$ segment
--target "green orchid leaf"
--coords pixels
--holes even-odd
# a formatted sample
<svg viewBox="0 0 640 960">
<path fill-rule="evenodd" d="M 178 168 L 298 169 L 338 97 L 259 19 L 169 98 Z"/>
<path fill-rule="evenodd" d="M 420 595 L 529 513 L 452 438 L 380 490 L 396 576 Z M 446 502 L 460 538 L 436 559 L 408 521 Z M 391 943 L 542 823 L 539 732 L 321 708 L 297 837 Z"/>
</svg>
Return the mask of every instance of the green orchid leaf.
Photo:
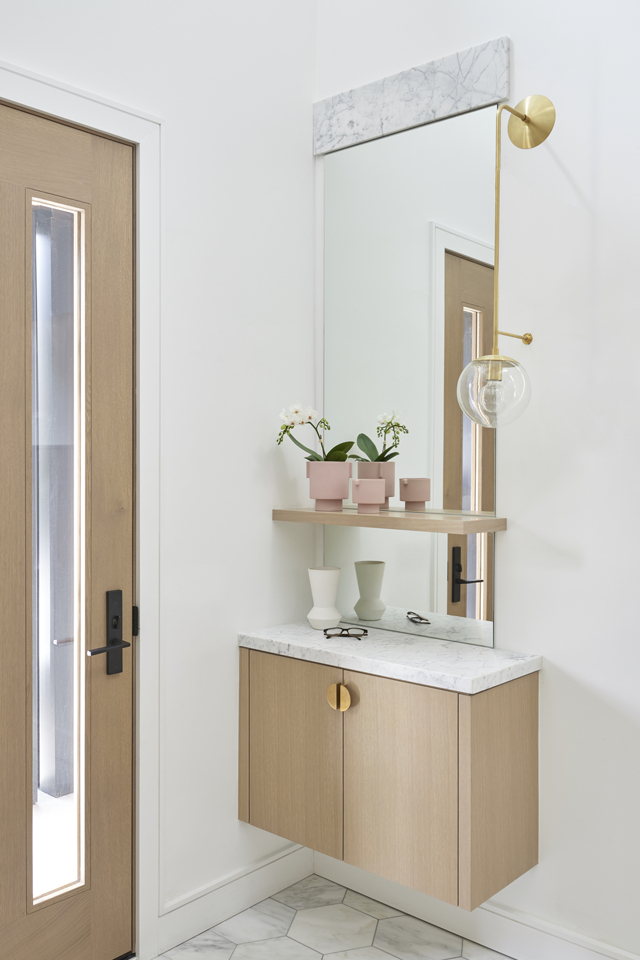
<svg viewBox="0 0 640 960">
<path fill-rule="evenodd" d="M 379 454 L 377 448 L 371 439 L 363 433 L 358 435 L 357 442 L 358 447 L 366 454 L 370 461 L 375 461 L 379 459 Z"/>
<path fill-rule="evenodd" d="M 342 442 L 336 445 L 331 449 L 334 451 L 340 450 L 347 452 L 350 450 L 353 445 L 353 441 L 345 441 L 347 442 Z"/>
<path fill-rule="evenodd" d="M 310 455 L 305 459 L 309 459 L 318 461 L 322 461 L 322 456 L 316 453 L 309 448 L 300 443 L 290 432 L 289 436 L 293 443 L 297 445 L 301 449 Z"/>
<path fill-rule="evenodd" d="M 399 451 L 391 449 L 387 449 L 387 450 L 380 454 L 377 460 L 380 462 L 387 462 L 391 459 L 399 455 Z"/>
<path fill-rule="evenodd" d="M 330 450 L 328 452 L 325 459 L 328 461 L 343 461 L 347 459 L 348 452 L 353 445 L 353 441 L 347 441 L 336 445 Z"/>
</svg>

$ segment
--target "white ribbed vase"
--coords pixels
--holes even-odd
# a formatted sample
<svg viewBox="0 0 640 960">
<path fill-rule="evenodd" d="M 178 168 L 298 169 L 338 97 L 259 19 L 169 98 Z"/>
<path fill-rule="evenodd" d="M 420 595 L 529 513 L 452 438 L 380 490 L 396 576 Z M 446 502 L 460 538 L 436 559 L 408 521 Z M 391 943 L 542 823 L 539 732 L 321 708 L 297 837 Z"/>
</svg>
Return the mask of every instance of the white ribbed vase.
<svg viewBox="0 0 640 960">
<path fill-rule="evenodd" d="M 320 630 L 338 625 L 342 616 L 336 607 L 336 601 L 339 577 L 341 568 L 335 567 L 317 567 L 308 569 L 310 583 L 313 600 L 313 606 L 307 617 L 312 628 Z"/>
<path fill-rule="evenodd" d="M 380 597 L 385 565 L 384 561 L 359 561 L 354 563 L 360 594 L 360 598 L 355 605 L 355 612 L 360 620 L 380 620 L 386 608 Z"/>
</svg>

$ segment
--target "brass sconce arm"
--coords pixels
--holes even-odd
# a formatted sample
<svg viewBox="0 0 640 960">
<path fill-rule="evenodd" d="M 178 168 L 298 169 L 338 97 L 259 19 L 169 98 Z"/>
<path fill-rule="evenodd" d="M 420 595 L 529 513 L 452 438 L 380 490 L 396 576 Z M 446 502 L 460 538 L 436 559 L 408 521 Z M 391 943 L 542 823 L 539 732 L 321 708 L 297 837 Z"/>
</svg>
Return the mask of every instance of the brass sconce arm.
<svg viewBox="0 0 640 960">
<path fill-rule="evenodd" d="M 497 356 L 499 352 L 498 343 L 498 335 L 505 335 L 520 339 L 527 345 L 531 343 L 533 338 L 531 334 L 519 335 L 499 331 L 499 256 L 500 234 L 500 192 L 501 170 L 501 122 L 502 114 L 505 110 L 511 114 L 508 126 L 508 134 L 513 144 L 522 149 L 529 149 L 540 144 L 548 137 L 555 123 L 555 108 L 548 98 L 538 95 L 533 95 L 525 98 L 513 108 L 505 104 L 500 105 L 497 112 L 496 125 L 495 207 L 494 291 L 493 343 L 492 354 Z"/>
<path fill-rule="evenodd" d="M 531 333 L 526 333 L 523 335 L 519 335 L 503 331 L 498 331 L 498 335 L 502 335 L 507 336 L 514 338 L 519 339 L 526 345 L 532 344 L 533 337 Z"/>
<path fill-rule="evenodd" d="M 519 334 L 499 330 L 500 206 L 501 144 L 501 121 L 503 110 L 509 112 L 508 133 L 511 143 L 522 149 L 529 149 L 543 143 L 551 132 L 555 123 L 555 109 L 551 101 L 542 95 L 528 96 L 513 108 L 503 103 L 497 110 L 496 125 L 495 206 L 493 337 L 492 353 L 473 359 L 465 366 L 458 380 L 457 395 L 460 408 L 472 422 L 482 427 L 494 428 L 511 422 L 519 417 L 528 406 L 531 390 L 528 375 L 520 363 L 512 358 L 499 354 L 498 337 L 502 335 L 521 340 L 527 346 L 534 340 L 531 333 Z"/>
</svg>

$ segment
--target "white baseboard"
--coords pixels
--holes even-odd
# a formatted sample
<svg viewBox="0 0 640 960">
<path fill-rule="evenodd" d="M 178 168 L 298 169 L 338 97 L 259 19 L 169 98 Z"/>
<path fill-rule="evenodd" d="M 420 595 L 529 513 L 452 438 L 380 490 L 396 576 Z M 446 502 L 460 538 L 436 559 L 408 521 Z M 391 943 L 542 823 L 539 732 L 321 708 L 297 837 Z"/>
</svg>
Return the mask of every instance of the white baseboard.
<svg viewBox="0 0 640 960">
<path fill-rule="evenodd" d="M 316 852 L 314 856 L 314 872 L 389 905 L 517 960 L 603 960 L 640 960 L 640 956 L 555 925 L 534 916 L 495 905 L 489 902 L 470 913 Z"/>
<path fill-rule="evenodd" d="M 165 911 L 158 921 L 158 941 L 160 954 L 185 941 L 311 874 L 313 870 L 313 853 L 309 849 L 296 845 L 288 845 L 284 850 L 264 861 L 260 861 L 220 879 L 165 906 Z"/>
</svg>

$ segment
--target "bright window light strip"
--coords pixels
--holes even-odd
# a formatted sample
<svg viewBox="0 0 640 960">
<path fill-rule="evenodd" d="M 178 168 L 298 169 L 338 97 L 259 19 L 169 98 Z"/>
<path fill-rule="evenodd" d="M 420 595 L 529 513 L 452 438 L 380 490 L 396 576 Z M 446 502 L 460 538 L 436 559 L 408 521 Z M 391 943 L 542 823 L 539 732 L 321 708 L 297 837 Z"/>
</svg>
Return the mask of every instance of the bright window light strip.
<svg viewBox="0 0 640 960">
<path fill-rule="evenodd" d="M 85 831 L 85 710 L 86 574 L 85 566 L 86 540 L 86 468 L 85 371 L 86 367 L 85 306 L 86 295 L 85 284 L 85 214 L 82 209 L 39 198 L 32 198 L 32 208 L 60 209 L 73 215 L 73 295 L 74 317 L 73 328 L 74 464 L 73 529 L 75 598 L 74 609 L 74 654 L 73 687 L 74 711 L 73 734 L 75 759 L 73 793 L 75 799 L 74 826 L 76 861 L 75 878 L 69 878 L 54 886 L 44 883 L 45 889 L 37 889 L 38 881 L 37 858 L 55 855 L 50 834 L 47 842 L 46 830 L 37 834 L 35 817 L 38 806 L 46 807 L 66 798 L 54 798 L 48 803 L 34 803 L 32 848 L 34 885 L 33 902 L 37 904 L 83 886 L 86 878 Z M 56 831 L 68 815 L 58 803 L 58 810 L 52 816 L 46 811 L 51 830 Z M 36 850 L 37 843 L 44 845 Z"/>
</svg>

